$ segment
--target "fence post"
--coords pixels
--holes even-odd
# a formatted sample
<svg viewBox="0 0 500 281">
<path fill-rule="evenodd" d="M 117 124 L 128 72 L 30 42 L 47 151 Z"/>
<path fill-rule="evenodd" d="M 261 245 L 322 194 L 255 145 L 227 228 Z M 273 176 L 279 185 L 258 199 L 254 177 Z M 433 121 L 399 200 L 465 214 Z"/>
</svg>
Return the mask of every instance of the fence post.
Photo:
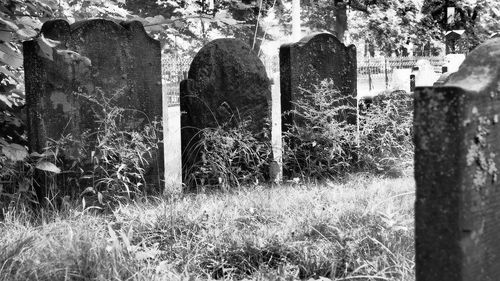
<svg viewBox="0 0 500 281">
<path fill-rule="evenodd" d="M 386 91 L 388 88 L 388 76 L 387 61 L 387 57 L 384 57 L 385 65 L 385 81 Z"/>
<path fill-rule="evenodd" d="M 368 65 L 368 77 L 369 91 L 372 91 L 373 89 L 371 74 L 370 56 L 371 55 L 368 55 L 368 61 L 367 59 Z"/>
<path fill-rule="evenodd" d="M 415 94 L 415 109 L 414 122 L 416 199 L 415 206 L 416 281 L 475 281 L 498 280 L 500 272 L 500 186 L 497 167 L 500 167 L 500 90 L 497 86 L 500 79 L 498 74 L 500 62 L 500 39 L 493 41 L 488 41 L 474 50 L 468 57 L 458 72 L 442 87 L 417 88 Z"/>
<path fill-rule="evenodd" d="M 415 74 L 410 74 L 410 92 L 414 92 L 415 91 L 416 81 Z"/>
</svg>

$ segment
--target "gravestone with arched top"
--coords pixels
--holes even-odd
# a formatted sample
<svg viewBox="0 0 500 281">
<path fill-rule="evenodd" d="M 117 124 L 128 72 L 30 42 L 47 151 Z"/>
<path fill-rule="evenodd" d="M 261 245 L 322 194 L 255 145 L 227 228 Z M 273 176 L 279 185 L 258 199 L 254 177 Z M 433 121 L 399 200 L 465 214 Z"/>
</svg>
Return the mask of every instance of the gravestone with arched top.
<svg viewBox="0 0 500 281">
<path fill-rule="evenodd" d="M 41 35 L 57 46 L 48 49 L 46 44 L 40 44 L 40 39 L 24 42 L 24 62 L 27 106 L 28 110 L 28 135 L 30 150 L 41 152 L 51 140 L 72 139 L 73 141 L 65 151 L 65 157 L 72 160 L 89 158 L 93 147 L 81 147 L 79 143 L 84 135 L 96 135 L 97 130 L 102 129 L 97 116 L 115 108 L 121 108 L 118 127 L 128 131 L 139 131 L 153 122 L 162 120 L 162 96 L 160 43 L 149 36 L 140 22 L 135 21 L 118 23 L 101 19 L 93 19 L 70 24 L 63 20 L 48 21 L 41 27 Z M 159 148 L 144 155 L 150 164 L 146 172 L 147 184 L 160 186 L 163 175 L 163 149 L 160 143 Z M 161 132 L 157 133 L 156 140 L 162 140 Z M 93 146 L 97 145 L 97 139 L 93 139 Z M 85 59 L 74 59 L 80 56 Z"/>
</svg>

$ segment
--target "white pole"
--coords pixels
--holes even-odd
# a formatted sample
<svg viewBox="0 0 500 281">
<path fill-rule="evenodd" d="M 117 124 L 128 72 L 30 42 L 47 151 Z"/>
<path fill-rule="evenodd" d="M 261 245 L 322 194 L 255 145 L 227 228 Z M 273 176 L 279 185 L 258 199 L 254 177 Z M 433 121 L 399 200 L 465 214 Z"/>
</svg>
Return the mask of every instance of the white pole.
<svg viewBox="0 0 500 281">
<path fill-rule="evenodd" d="M 301 29 L 300 24 L 301 26 L 300 13 L 300 0 L 292 0 L 292 40 L 295 42 L 300 40 L 301 38 Z"/>
</svg>

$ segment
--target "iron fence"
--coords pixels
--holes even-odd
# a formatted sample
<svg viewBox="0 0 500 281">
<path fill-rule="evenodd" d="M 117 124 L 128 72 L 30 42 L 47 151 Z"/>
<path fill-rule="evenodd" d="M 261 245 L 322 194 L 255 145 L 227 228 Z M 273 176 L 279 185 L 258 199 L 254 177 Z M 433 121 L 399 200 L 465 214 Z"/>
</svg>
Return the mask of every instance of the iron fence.
<svg viewBox="0 0 500 281">
<path fill-rule="evenodd" d="M 384 90 L 388 88 L 392 81 L 391 81 L 394 69 L 411 69 L 416 65 L 419 60 L 428 60 L 433 67 L 436 73 L 441 73 L 441 68 L 445 61 L 444 56 L 428 57 L 379 57 L 375 58 L 363 57 L 357 59 L 357 68 L 358 92 L 363 91 L 365 84 L 368 91 L 377 90 Z M 181 80 L 186 78 L 187 74 L 192 58 L 184 58 L 170 55 L 162 56 L 162 80 L 164 91 L 164 95 L 170 105 L 179 103 L 179 84 Z M 269 77 L 279 77 L 279 55 L 267 56 L 263 55 L 260 58 L 264 65 L 267 73 Z"/>
<path fill-rule="evenodd" d="M 441 73 L 441 68 L 445 61 L 445 58 L 441 56 L 435 57 L 393 57 L 363 58 L 358 58 L 357 65 L 357 69 L 358 79 L 367 79 L 370 77 L 374 78 L 379 77 L 383 77 L 388 79 L 394 69 L 410 69 L 414 67 L 419 60 L 428 60 L 433 67 L 436 73 Z"/>
<path fill-rule="evenodd" d="M 162 72 L 162 88 L 163 96 L 169 106 L 177 105 L 179 104 L 180 88 L 180 83 L 183 79 L 187 78 L 187 72 L 191 63 L 191 59 L 170 55 L 163 55 L 161 60 Z"/>
</svg>

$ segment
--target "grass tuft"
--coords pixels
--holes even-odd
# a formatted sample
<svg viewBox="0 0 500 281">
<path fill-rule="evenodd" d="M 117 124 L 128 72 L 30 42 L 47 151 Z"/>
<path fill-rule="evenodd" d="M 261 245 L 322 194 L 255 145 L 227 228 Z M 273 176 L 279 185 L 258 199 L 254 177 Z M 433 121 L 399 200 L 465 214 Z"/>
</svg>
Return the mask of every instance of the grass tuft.
<svg viewBox="0 0 500 281">
<path fill-rule="evenodd" d="M 384 179 L 360 174 L 345 183 L 299 184 L 272 188 L 261 186 L 236 190 L 184 196 L 176 199 L 148 198 L 140 202 L 121 204 L 110 214 L 94 214 L 73 208 L 64 211 L 48 213 L 42 218 L 23 217 L 10 210 L 0 224 L 0 246 L 0 280 L 245 280 L 307 280 L 313 278 L 336 280 L 414 280 L 413 215 L 414 183 L 412 178 Z"/>
</svg>

